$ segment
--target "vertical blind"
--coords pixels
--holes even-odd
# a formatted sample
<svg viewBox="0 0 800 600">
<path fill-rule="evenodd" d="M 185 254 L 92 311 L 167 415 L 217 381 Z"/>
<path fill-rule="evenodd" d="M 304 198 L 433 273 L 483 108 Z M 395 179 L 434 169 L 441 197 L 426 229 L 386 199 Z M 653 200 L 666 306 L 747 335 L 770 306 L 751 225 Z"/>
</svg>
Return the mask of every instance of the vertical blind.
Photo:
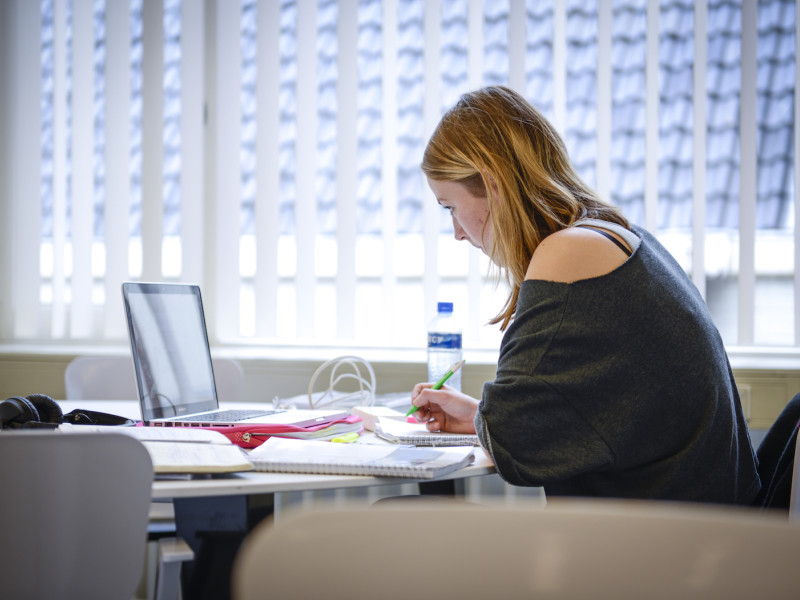
<svg viewBox="0 0 800 600">
<path fill-rule="evenodd" d="M 6 38 L 1 98 L 9 135 L 3 136 L 7 247 L 2 266 L 10 285 L 0 305 L 3 341 L 120 341 L 126 336 L 119 284 L 127 279 L 200 283 L 213 341 L 419 348 L 438 300 L 452 300 L 464 326 L 466 347 L 497 347 L 499 332 L 483 324 L 502 307 L 507 292 L 487 278 L 488 259 L 453 238 L 448 216 L 431 197 L 418 166 L 425 143 L 443 112 L 465 91 L 487 84 L 510 85 L 528 97 L 561 130 L 575 165 L 592 186 L 665 241 L 707 299 L 727 344 L 796 346 L 800 341 L 798 262 L 800 229 L 794 181 L 797 163 L 797 7 L 794 1 L 564 0 L 244 0 L 240 2 L 196 2 L 185 0 L 10 0 L 3 4 L 0 34 Z"/>
</svg>

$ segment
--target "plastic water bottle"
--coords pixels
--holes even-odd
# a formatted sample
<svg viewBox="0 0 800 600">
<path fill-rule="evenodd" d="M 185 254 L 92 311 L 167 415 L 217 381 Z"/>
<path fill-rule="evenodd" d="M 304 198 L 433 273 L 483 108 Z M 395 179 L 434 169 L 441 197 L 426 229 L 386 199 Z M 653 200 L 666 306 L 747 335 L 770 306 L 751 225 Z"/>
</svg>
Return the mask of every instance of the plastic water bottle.
<svg viewBox="0 0 800 600">
<path fill-rule="evenodd" d="M 428 381 L 435 383 L 448 371 L 451 366 L 462 358 L 462 334 L 460 325 L 453 315 L 453 303 L 447 302 L 439 302 L 437 308 L 437 317 L 429 324 L 427 339 L 427 351 Z M 457 390 L 461 391 L 461 372 L 459 369 L 445 384 Z"/>
</svg>

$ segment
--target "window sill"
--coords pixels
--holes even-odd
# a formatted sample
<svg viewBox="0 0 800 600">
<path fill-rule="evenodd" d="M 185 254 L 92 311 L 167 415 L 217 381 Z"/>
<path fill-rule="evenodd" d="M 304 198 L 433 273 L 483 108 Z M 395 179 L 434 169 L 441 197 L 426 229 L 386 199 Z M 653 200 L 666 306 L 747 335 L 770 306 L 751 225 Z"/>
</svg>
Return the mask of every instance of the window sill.
<svg viewBox="0 0 800 600">
<path fill-rule="evenodd" d="M 746 370 L 751 371 L 800 371 L 800 348 L 771 347 L 744 347 L 734 346 L 727 349 L 730 362 L 734 371 Z"/>
</svg>

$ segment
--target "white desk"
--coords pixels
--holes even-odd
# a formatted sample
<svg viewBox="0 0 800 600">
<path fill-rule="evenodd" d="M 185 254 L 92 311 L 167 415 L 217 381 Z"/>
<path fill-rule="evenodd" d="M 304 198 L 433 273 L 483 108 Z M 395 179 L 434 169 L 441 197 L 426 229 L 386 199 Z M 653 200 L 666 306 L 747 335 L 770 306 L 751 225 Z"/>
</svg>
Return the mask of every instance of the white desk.
<svg viewBox="0 0 800 600">
<path fill-rule="evenodd" d="M 177 534 L 189 544 L 195 553 L 195 564 L 184 569 L 183 576 L 184 597 L 191 598 L 202 593 L 207 597 L 226 598 L 229 592 L 230 566 L 240 543 L 256 524 L 273 512 L 275 493 L 360 488 L 405 483 L 425 483 L 433 480 L 412 479 L 392 477 L 322 475 L 247 472 L 214 476 L 188 480 L 158 480 L 153 483 L 152 498 L 156 500 L 173 500 Z M 64 414 L 77 408 L 109 413 L 137 420 L 141 419 L 138 401 L 59 401 Z M 493 465 L 481 448 L 476 448 L 476 459 L 472 465 L 432 481 L 450 481 L 495 473 Z M 226 408 L 255 408 L 257 403 L 226 404 Z"/>
<path fill-rule="evenodd" d="M 156 500 L 218 496 L 234 496 L 275 493 L 365 487 L 402 483 L 418 483 L 430 480 L 389 477 L 321 475 L 246 472 L 188 480 L 154 480 L 152 497 Z M 142 419 L 138 403 L 134 401 L 60 401 L 60 405 L 65 413 L 78 408 L 110 413 L 136 420 Z M 482 449 L 477 447 L 475 460 L 471 466 L 449 474 L 436 481 L 454 480 L 494 473 L 494 467 Z M 225 407 L 236 408 L 257 408 L 259 404 L 239 403 Z M 368 433 L 362 437 L 372 436 Z"/>
</svg>

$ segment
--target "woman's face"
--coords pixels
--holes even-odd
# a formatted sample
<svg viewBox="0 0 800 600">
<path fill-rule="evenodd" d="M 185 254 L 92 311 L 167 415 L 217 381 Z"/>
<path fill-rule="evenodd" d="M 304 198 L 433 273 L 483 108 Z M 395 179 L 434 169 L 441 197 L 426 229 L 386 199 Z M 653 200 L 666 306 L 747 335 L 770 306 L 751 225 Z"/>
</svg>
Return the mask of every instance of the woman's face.
<svg viewBox="0 0 800 600">
<path fill-rule="evenodd" d="M 464 184 L 451 181 L 439 181 L 428 178 L 428 183 L 439 204 L 450 212 L 453 224 L 455 237 L 458 241 L 465 239 L 488 256 L 492 245 L 492 229 L 488 198 L 473 195 Z"/>
</svg>

